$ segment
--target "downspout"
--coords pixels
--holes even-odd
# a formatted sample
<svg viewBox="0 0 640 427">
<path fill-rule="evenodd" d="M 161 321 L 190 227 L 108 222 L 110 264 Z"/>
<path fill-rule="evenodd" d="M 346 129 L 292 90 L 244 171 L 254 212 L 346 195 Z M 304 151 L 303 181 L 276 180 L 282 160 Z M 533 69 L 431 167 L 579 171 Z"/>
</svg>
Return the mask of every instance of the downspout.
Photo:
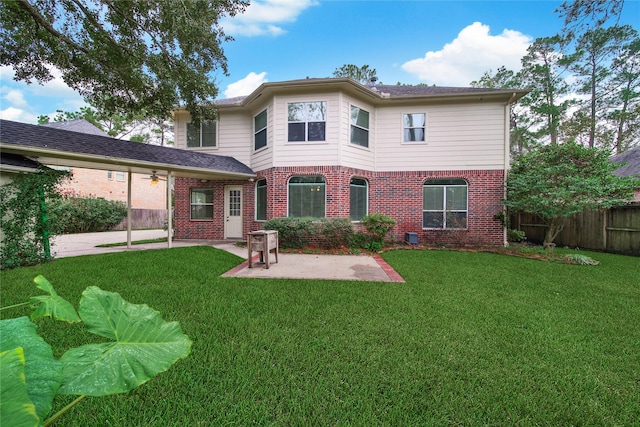
<svg viewBox="0 0 640 427">
<path fill-rule="evenodd" d="M 132 223 L 132 214 L 131 207 L 132 199 L 131 195 L 132 189 L 132 175 L 131 171 L 128 172 L 127 189 L 127 248 L 131 250 L 131 245 L 132 229 L 131 231 Z"/>
<path fill-rule="evenodd" d="M 166 196 L 167 200 L 167 227 L 168 237 L 167 235 L 168 248 L 172 248 L 172 241 L 173 227 L 172 218 L 173 214 L 172 209 L 172 193 L 171 189 L 172 179 L 172 172 L 168 170 L 166 178 L 166 184 L 167 192 Z"/>
<path fill-rule="evenodd" d="M 517 96 L 515 91 L 505 105 L 505 115 L 504 138 L 504 156 L 503 199 L 506 200 L 507 196 L 507 182 L 508 172 L 510 168 L 510 106 L 514 101 Z M 509 218 L 508 217 L 508 212 L 505 206 L 503 206 L 503 210 L 505 222 L 505 226 L 503 228 L 503 246 L 508 247 L 508 233 L 507 226 Z"/>
</svg>

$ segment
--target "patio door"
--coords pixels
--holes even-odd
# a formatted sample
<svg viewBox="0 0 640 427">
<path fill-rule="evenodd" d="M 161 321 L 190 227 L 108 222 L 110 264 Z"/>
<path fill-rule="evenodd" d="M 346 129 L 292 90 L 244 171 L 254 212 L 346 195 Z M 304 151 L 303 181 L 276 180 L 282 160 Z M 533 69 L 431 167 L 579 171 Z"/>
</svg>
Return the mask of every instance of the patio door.
<svg viewBox="0 0 640 427">
<path fill-rule="evenodd" d="M 242 239 L 243 237 L 242 202 L 242 186 L 225 186 L 225 228 L 224 226 L 225 239 Z"/>
</svg>

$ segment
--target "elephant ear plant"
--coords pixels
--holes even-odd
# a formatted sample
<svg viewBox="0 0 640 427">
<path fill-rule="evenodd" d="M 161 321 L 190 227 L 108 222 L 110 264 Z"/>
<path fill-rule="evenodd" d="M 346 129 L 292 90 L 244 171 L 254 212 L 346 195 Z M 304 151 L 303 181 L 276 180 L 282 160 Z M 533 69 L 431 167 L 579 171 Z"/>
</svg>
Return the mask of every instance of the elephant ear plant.
<svg viewBox="0 0 640 427">
<path fill-rule="evenodd" d="M 148 306 L 128 303 L 119 294 L 105 291 L 93 286 L 89 287 L 83 292 L 77 313 L 71 304 L 56 294 L 52 285 L 42 275 L 33 279 L 38 288 L 49 294 L 33 297 L 29 302 L 33 310 L 30 320 L 27 316 L 0 320 L 0 418 L 5 426 L 48 426 L 71 407 L 87 396 L 102 396 L 127 392 L 146 382 L 158 374 L 167 370 L 177 361 L 190 353 L 191 341 L 182 331 L 177 322 L 164 322 L 159 313 Z M 89 344 L 70 349 L 57 361 L 54 357 L 52 349 L 37 333 L 33 318 L 48 317 L 68 322 L 84 322 L 88 331 L 110 340 L 96 344 Z M 53 398 L 60 393 L 81 396 L 52 417 L 45 419 L 52 408 Z"/>
</svg>

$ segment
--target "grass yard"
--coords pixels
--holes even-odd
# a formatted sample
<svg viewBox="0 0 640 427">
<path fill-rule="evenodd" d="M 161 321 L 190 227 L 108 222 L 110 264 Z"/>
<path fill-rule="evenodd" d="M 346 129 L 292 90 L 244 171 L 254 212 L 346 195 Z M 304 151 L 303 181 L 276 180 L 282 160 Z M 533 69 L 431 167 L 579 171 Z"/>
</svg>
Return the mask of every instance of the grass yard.
<svg viewBox="0 0 640 427">
<path fill-rule="evenodd" d="M 638 425 L 640 418 L 640 258 L 590 252 L 590 256 L 602 262 L 599 266 L 566 265 L 486 253 L 416 250 L 386 252 L 383 256 L 406 280 L 406 284 L 335 281 L 243 279 L 218 277 L 242 261 L 233 255 L 210 247 L 189 247 L 58 259 L 47 265 L 1 272 L 2 306 L 18 303 L 39 292 L 31 280 L 39 273 L 47 277 L 61 295 L 76 305 L 85 286 L 94 285 L 117 292 L 132 303 L 146 303 L 162 313 L 165 320 L 177 320 L 194 343 L 190 356 L 129 394 L 83 400 L 56 425 L 170 426 L 249 425 L 418 425 L 422 426 L 461 425 Z M 59 357 L 65 349 L 93 339 L 79 326 L 61 328 L 53 321 L 38 321 L 40 331 Z M 27 308 L 2 311 L 4 317 L 25 315 Z M 54 412 L 74 398 L 66 397 L 57 402 Z"/>
</svg>

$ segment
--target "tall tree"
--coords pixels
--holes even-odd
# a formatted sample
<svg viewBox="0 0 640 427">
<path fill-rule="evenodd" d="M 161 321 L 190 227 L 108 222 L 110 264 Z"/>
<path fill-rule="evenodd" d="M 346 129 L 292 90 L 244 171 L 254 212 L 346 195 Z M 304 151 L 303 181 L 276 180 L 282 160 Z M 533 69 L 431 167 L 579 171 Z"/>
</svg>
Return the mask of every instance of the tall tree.
<svg viewBox="0 0 640 427">
<path fill-rule="evenodd" d="M 507 180 L 507 200 L 503 203 L 514 212 L 525 212 L 537 215 L 544 221 L 547 226 L 544 242 L 545 248 L 552 248 L 552 244 L 557 235 L 562 231 L 566 218 L 587 208 L 605 208 L 625 204 L 633 198 L 634 191 L 637 186 L 637 180 L 627 177 L 623 178 L 617 177 L 612 172 L 620 166 L 609 161 L 610 151 L 596 148 L 587 148 L 573 142 L 567 142 L 563 144 L 547 145 L 518 158 L 513 164 Z"/>
<path fill-rule="evenodd" d="M 362 84 L 369 84 L 377 80 L 376 69 L 369 68 L 369 65 L 363 65 L 361 68 L 353 64 L 346 64 L 341 67 L 336 69 L 333 73 L 333 77 L 340 78 L 350 78 Z"/>
<path fill-rule="evenodd" d="M 611 84 L 616 90 L 612 91 L 607 102 L 610 107 L 607 113 L 606 118 L 613 129 L 613 146 L 616 152 L 620 153 L 640 144 L 640 38 L 634 29 L 634 39 L 623 48 L 619 55 L 614 58 L 611 65 L 613 72 Z"/>
<path fill-rule="evenodd" d="M 537 123 L 540 127 L 538 134 L 539 138 L 548 137 L 551 144 L 557 144 L 560 124 L 572 102 L 566 97 L 569 93 L 569 86 L 565 80 L 560 62 L 561 58 L 560 48 L 563 42 L 563 38 L 557 35 L 552 37 L 538 38 L 529 46 L 527 54 L 522 58 L 522 72 L 523 83 L 532 90 L 527 97 L 522 100 L 522 104 L 528 107 L 535 118 Z"/>
<path fill-rule="evenodd" d="M 609 107 L 606 94 L 617 88 L 611 88 L 610 82 L 613 71 L 611 64 L 612 58 L 619 57 L 623 47 L 634 37 L 635 31 L 629 26 L 615 26 L 607 28 L 599 27 L 587 31 L 577 38 L 574 52 L 563 57 L 560 62 L 570 70 L 577 79 L 573 86 L 577 94 L 587 96 L 580 104 L 585 108 L 581 112 L 581 118 L 586 118 L 587 130 L 587 142 L 589 147 L 594 147 L 596 142 L 596 131 L 599 123 L 603 123 L 603 118 Z"/>
<path fill-rule="evenodd" d="M 176 105 L 183 104 L 196 120 L 213 118 L 216 112 L 210 102 L 217 96 L 217 89 L 210 76 L 210 72 L 220 69 L 226 74 L 228 66 L 220 43 L 230 40 L 219 26 L 218 21 L 221 16 L 232 16 L 244 10 L 248 2 L 244 0 L 155 0 L 133 1 L 89 0 L 14 0 L 0 2 L 0 65 L 14 66 L 17 80 L 45 82 L 52 79 L 51 66 L 59 69 L 65 82 L 107 113 L 145 112 L 148 116 L 165 118 Z"/>
<path fill-rule="evenodd" d="M 592 28 L 600 27 L 610 20 L 615 20 L 616 25 L 624 6 L 624 0 L 569 0 L 564 2 L 555 10 L 564 21 L 563 33 L 569 39 L 573 39 L 575 35 L 583 32 L 585 28 L 591 27 Z"/>
</svg>

